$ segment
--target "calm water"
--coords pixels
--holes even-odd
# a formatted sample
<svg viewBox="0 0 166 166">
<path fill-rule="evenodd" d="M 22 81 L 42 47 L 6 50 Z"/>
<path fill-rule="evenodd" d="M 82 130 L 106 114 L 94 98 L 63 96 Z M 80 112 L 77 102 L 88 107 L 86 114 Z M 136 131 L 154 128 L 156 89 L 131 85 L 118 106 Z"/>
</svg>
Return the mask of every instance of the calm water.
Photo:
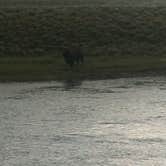
<svg viewBox="0 0 166 166">
<path fill-rule="evenodd" d="M 0 165 L 5 166 L 111 166 L 166 166 L 166 77 L 143 78 L 136 78 L 108 80 L 99 81 L 69 82 L 60 83 L 56 82 L 34 83 L 0 83 L 0 89 L 1 94 L 0 99 Z"/>
</svg>

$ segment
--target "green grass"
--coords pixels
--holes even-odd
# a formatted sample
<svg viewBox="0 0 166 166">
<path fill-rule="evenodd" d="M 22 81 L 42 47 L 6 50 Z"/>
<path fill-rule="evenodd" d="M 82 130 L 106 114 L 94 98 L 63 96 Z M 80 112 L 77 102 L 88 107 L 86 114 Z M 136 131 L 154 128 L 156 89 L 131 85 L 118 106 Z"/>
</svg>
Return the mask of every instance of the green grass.
<svg viewBox="0 0 166 166">
<path fill-rule="evenodd" d="M 56 80 L 65 80 L 73 78 L 74 79 L 103 79 L 115 77 L 127 76 L 131 76 L 139 74 L 145 74 L 146 72 L 157 71 L 163 71 L 166 67 L 166 57 L 158 57 L 154 56 L 152 57 L 146 56 L 142 57 L 138 56 L 114 57 L 108 56 L 92 56 L 86 57 L 85 62 L 83 65 L 76 66 L 71 70 L 64 62 L 62 58 L 57 56 L 55 57 L 48 57 L 42 56 L 44 57 L 32 57 L 24 58 L 20 57 L 8 58 L 9 57 L 0 58 L 0 81 L 33 81 Z"/>
</svg>

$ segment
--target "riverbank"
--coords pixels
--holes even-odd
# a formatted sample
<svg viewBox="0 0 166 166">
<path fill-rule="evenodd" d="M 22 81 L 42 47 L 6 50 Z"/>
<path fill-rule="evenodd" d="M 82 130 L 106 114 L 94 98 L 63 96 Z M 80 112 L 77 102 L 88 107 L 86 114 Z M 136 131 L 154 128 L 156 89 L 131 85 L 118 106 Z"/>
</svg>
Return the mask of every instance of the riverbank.
<svg viewBox="0 0 166 166">
<path fill-rule="evenodd" d="M 85 62 L 83 65 L 75 66 L 72 70 L 65 64 L 63 58 L 60 56 L 52 56 L 32 57 L 0 57 L 0 82 L 9 81 L 40 81 L 57 80 L 57 81 L 73 79 L 73 80 L 96 79 L 105 79 L 123 77 L 128 77 L 149 75 L 164 74 L 166 70 L 166 57 L 162 56 L 113 56 L 115 57 L 109 56 L 91 56 L 85 57 Z"/>
<path fill-rule="evenodd" d="M 148 75 L 165 74 L 166 68 L 166 46 L 166 38 L 165 34 L 166 20 L 166 7 L 121 7 L 117 8 L 113 7 L 81 7 L 74 8 L 76 7 L 42 8 L 2 8 L 0 12 L 0 20 L 1 24 L 0 31 L 0 81 L 34 81 L 57 80 L 67 80 L 71 79 L 75 80 L 96 79 L 104 79 Z M 81 49 L 86 56 L 84 65 L 76 66 L 71 70 L 64 62 L 61 54 L 64 47 L 71 47 L 76 44 L 81 45 Z"/>
</svg>

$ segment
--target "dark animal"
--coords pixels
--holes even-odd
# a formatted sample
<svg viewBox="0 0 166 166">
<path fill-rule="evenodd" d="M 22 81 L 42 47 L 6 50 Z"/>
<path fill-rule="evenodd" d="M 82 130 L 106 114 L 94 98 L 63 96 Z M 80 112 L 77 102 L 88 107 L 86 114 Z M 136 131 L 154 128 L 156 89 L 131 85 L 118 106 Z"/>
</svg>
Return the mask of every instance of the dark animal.
<svg viewBox="0 0 166 166">
<path fill-rule="evenodd" d="M 78 64 L 76 65 L 80 64 L 83 64 L 84 60 L 84 56 L 80 49 L 71 50 L 67 49 L 65 49 L 63 53 L 64 60 L 66 64 L 67 64 L 72 68 L 74 64 Z"/>
<path fill-rule="evenodd" d="M 67 64 L 72 68 L 74 64 L 73 57 L 73 56 L 69 50 L 67 49 L 65 49 L 65 51 L 63 53 L 64 60 L 66 64 Z"/>
<path fill-rule="evenodd" d="M 76 64 L 83 64 L 84 62 L 84 56 L 80 49 L 77 49 L 73 51 L 72 55 L 74 56 L 74 60 Z"/>
</svg>

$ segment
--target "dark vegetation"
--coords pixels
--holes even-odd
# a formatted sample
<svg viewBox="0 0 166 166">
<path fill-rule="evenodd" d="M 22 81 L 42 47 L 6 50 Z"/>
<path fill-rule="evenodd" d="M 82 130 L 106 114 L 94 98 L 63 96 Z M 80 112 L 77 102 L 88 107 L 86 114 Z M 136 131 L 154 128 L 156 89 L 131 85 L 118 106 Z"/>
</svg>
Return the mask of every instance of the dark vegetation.
<svg viewBox="0 0 166 166">
<path fill-rule="evenodd" d="M 0 56 L 10 55 L 10 56 L 51 55 L 58 55 L 65 45 L 69 46 L 75 43 L 80 43 L 87 55 L 107 55 L 111 56 L 122 55 L 138 55 L 142 56 L 147 55 L 155 55 L 160 56 L 166 54 L 166 8 L 113 8 L 106 7 L 102 8 L 73 8 L 43 9 L 1 9 L 0 12 Z"/>
<path fill-rule="evenodd" d="M 146 6 L 150 7 L 155 6 L 161 6 L 166 5 L 166 4 L 165 0 L 1 0 L 0 3 L 1 6 L 13 7 L 17 6 L 16 7 L 22 6 L 21 7 L 42 7 L 49 7 L 66 6 L 87 6 L 91 5 L 95 6 L 97 5 L 114 6 Z"/>
</svg>

